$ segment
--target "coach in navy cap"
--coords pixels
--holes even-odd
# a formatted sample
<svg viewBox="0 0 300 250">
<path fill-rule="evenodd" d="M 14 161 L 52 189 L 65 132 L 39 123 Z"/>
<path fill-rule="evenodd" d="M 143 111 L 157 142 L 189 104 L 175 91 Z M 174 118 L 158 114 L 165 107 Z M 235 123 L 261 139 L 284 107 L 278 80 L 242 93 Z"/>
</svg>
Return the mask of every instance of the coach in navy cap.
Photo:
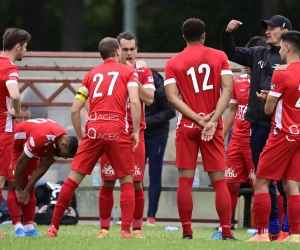
<svg viewBox="0 0 300 250">
<path fill-rule="evenodd" d="M 290 21 L 290 20 L 283 16 L 279 15 L 275 15 L 269 20 L 262 20 L 260 24 L 261 24 L 261 27 L 266 29 L 268 27 L 266 26 L 276 27 L 280 27 L 284 29 L 292 30 L 292 25 Z"/>
</svg>

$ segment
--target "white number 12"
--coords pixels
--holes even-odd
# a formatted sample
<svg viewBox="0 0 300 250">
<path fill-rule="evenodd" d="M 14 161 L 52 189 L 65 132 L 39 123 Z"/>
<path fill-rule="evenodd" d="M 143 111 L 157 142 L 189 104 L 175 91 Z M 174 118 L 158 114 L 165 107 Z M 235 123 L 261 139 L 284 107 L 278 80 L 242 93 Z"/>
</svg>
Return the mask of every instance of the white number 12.
<svg viewBox="0 0 300 250">
<path fill-rule="evenodd" d="M 209 86 L 208 81 L 210 74 L 210 68 L 208 64 L 201 64 L 198 68 L 198 73 L 203 73 L 203 69 L 205 69 L 206 70 L 203 82 L 203 86 L 202 87 L 203 91 L 213 89 L 213 85 L 212 84 L 210 85 Z M 191 77 L 195 92 L 195 93 L 199 93 L 200 92 L 199 88 L 199 84 L 198 84 L 196 76 L 195 69 L 196 68 L 192 67 L 187 71 L 187 75 L 190 75 Z"/>
</svg>

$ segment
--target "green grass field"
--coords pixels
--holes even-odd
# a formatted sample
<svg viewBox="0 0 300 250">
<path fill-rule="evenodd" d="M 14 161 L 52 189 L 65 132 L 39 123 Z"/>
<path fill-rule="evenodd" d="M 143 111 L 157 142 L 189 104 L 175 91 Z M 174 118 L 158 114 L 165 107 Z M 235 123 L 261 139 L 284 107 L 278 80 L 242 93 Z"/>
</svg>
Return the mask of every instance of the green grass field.
<svg viewBox="0 0 300 250">
<path fill-rule="evenodd" d="M 0 250 L 17 250 L 22 249 L 27 250 L 41 250 L 45 249 L 58 250 L 62 249 L 65 250 L 86 250 L 100 249 L 103 250 L 108 249 L 112 250 L 119 249 L 137 250 L 152 249 L 181 250 L 196 249 L 217 250 L 222 249 L 227 250 L 231 249 L 238 250 L 255 250 L 253 249 L 266 250 L 300 249 L 300 245 L 296 243 L 278 243 L 274 242 L 260 243 L 248 243 L 243 241 L 251 237 L 245 230 L 235 230 L 234 234 L 240 241 L 236 242 L 226 241 L 213 241 L 209 239 L 214 229 L 201 228 L 197 227 L 194 230 L 194 240 L 181 240 L 181 232 L 174 232 L 168 233 L 164 231 L 164 227 L 152 227 L 154 228 L 144 227 L 143 231 L 147 235 L 147 239 L 121 239 L 119 233 L 121 228 L 114 225 L 111 229 L 109 238 L 101 239 L 96 238 L 99 229 L 98 226 L 65 226 L 61 227 L 58 238 L 47 238 L 44 236 L 47 230 L 46 226 L 38 226 L 37 229 L 42 236 L 39 238 L 17 238 L 13 236 L 13 228 L 10 226 L 2 226 L 0 231 L 6 235 L 6 238 L 0 239 Z"/>
</svg>

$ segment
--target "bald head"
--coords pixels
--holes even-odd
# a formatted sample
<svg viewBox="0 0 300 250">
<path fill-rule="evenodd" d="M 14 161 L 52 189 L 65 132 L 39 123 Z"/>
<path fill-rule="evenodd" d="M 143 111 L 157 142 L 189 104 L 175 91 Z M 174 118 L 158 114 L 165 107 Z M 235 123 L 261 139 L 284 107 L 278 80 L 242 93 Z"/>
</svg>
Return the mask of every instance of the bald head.
<svg viewBox="0 0 300 250">
<path fill-rule="evenodd" d="M 140 61 L 136 61 L 136 64 L 140 65 L 144 67 L 148 67 L 146 62 L 142 60 L 138 60 Z"/>
<path fill-rule="evenodd" d="M 103 39 L 102 39 L 99 44 L 98 47 L 100 54 L 103 60 L 105 60 L 109 58 L 113 58 L 117 56 L 118 56 L 120 47 L 119 43 L 116 38 L 107 37 Z"/>
</svg>

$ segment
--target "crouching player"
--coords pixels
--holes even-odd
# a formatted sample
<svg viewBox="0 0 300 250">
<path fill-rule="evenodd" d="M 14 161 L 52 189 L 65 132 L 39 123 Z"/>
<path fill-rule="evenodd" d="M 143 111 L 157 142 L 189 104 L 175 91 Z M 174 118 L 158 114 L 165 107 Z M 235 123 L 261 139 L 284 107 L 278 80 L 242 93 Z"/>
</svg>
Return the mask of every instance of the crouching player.
<svg viewBox="0 0 300 250">
<path fill-rule="evenodd" d="M 9 188 L 7 198 L 7 205 L 14 226 L 15 236 L 39 236 L 38 232 L 34 229 L 33 223 L 35 215 L 36 205 L 35 191 L 34 188 L 35 184 L 47 171 L 52 164 L 60 157 L 67 159 L 73 157 L 76 153 L 78 146 L 78 141 L 76 137 L 67 135 L 65 129 L 53 121 L 48 119 L 31 119 L 24 122 L 17 124 L 15 128 L 13 158 L 9 169 L 9 173 L 7 177 Z M 21 209 L 23 213 L 24 225 L 22 225 L 20 215 Z M 45 157 L 44 161 L 40 163 L 40 157 Z"/>
</svg>

